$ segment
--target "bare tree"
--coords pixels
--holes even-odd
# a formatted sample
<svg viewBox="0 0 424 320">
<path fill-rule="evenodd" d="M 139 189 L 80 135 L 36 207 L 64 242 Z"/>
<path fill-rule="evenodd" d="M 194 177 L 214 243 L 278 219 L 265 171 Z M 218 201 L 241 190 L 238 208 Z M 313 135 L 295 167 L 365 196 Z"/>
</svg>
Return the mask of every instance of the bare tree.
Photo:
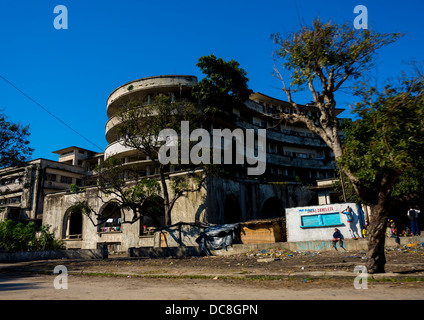
<svg viewBox="0 0 424 320">
<path fill-rule="evenodd" d="M 333 152 L 337 163 L 343 155 L 343 147 L 341 139 L 341 129 L 336 110 L 336 93 L 342 89 L 352 85 L 352 80 L 358 81 L 368 71 L 375 65 L 376 51 L 396 41 L 402 35 L 398 34 L 383 34 L 370 30 L 355 30 L 348 23 L 340 25 L 330 22 L 324 23 L 317 18 L 310 26 L 304 26 L 297 32 L 289 34 L 284 37 L 277 33 L 271 36 L 277 48 L 275 55 L 275 76 L 282 82 L 282 89 L 294 111 L 293 113 L 281 113 L 281 120 L 291 124 L 302 123 L 312 132 L 320 136 Z M 394 182 L 395 177 L 387 176 L 381 180 L 380 189 L 381 194 L 371 193 L 360 177 L 341 165 L 341 170 L 348 176 L 356 192 L 362 198 L 374 206 L 374 218 L 371 222 L 371 234 L 378 231 L 384 217 L 381 212 L 387 211 L 387 194 Z M 381 236 L 376 238 L 370 237 L 375 242 L 369 244 L 369 272 L 384 272 L 384 254 L 381 250 Z M 312 106 L 303 106 L 296 102 L 293 96 L 294 92 L 308 88 L 313 98 Z M 307 114 L 312 110 L 317 111 L 319 115 L 318 122 Z M 284 71 L 290 72 L 290 84 L 287 83 L 287 79 L 284 75 Z M 283 69 L 279 69 L 276 64 L 279 60 L 283 60 L 282 65 Z"/>
</svg>

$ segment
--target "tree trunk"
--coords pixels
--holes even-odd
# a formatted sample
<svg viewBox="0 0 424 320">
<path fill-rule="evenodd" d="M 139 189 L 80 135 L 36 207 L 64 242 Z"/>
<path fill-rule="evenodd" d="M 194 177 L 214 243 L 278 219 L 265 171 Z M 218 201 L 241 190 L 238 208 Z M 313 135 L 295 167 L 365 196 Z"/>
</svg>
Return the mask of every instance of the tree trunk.
<svg viewBox="0 0 424 320">
<path fill-rule="evenodd" d="M 385 255 L 385 243 L 386 233 L 388 214 L 388 207 L 386 199 L 381 199 L 378 204 L 372 206 L 372 212 L 368 235 L 369 239 L 368 242 L 367 265 L 368 273 L 384 273 L 386 260 Z"/>
<path fill-rule="evenodd" d="M 165 221 L 165 225 L 167 226 L 171 224 L 171 214 L 168 189 L 166 184 L 165 173 L 163 168 L 161 166 L 159 169 L 160 174 L 160 178 L 161 182 L 162 190 L 164 197 L 164 203 Z"/>
</svg>

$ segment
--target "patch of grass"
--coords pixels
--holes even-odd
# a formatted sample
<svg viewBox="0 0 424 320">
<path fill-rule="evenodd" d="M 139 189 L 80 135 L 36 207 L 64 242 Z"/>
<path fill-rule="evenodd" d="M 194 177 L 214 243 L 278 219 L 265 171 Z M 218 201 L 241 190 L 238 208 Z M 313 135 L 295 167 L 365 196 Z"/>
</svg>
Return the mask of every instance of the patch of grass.
<svg viewBox="0 0 424 320">
<path fill-rule="evenodd" d="M 125 278 L 129 276 L 131 276 L 130 275 L 124 274 L 115 273 L 109 272 L 81 272 L 83 273 L 79 273 L 76 275 L 86 276 L 90 276 L 107 277 L 114 277 L 118 278 L 121 277 Z M 136 277 L 138 275 L 131 275 L 132 277 Z"/>
<path fill-rule="evenodd" d="M 272 280 L 287 280 L 287 276 L 277 276 L 259 275 L 254 275 L 252 276 L 248 276 L 242 279 L 251 280 L 269 281 Z"/>
<path fill-rule="evenodd" d="M 382 282 L 394 282 L 392 283 L 399 282 L 424 282 L 424 277 L 401 277 L 397 278 L 381 278 L 377 279 L 369 278 L 368 281 L 371 282 L 377 282 L 375 283 Z"/>
<path fill-rule="evenodd" d="M 109 272 L 82 272 L 74 273 L 74 275 L 88 276 L 125 278 L 129 277 L 136 278 L 163 279 L 190 279 L 213 280 L 234 280 L 257 281 L 274 281 L 278 280 L 291 281 L 297 281 L 301 280 L 305 282 L 309 282 L 318 280 L 327 281 L 353 281 L 354 277 L 350 278 L 308 277 L 292 277 L 285 275 L 277 276 L 279 275 L 218 275 L 220 276 L 212 275 L 207 275 L 185 274 L 180 275 L 170 274 L 154 274 L 153 271 L 139 274 L 125 274 Z M 417 282 L 424 282 L 424 277 L 409 277 L 392 278 L 380 278 L 376 279 L 372 278 L 368 278 L 368 282 L 373 283 L 385 283 L 389 282 L 394 283 Z"/>
<path fill-rule="evenodd" d="M 125 278 L 130 276 L 136 278 L 141 278 L 162 279 L 213 279 L 214 277 L 215 276 L 201 275 L 178 275 L 156 274 L 145 273 L 139 274 L 123 274 L 107 272 L 84 272 L 77 275 L 89 276 L 108 277 L 123 277 Z M 221 277 L 218 278 L 221 279 Z"/>
</svg>

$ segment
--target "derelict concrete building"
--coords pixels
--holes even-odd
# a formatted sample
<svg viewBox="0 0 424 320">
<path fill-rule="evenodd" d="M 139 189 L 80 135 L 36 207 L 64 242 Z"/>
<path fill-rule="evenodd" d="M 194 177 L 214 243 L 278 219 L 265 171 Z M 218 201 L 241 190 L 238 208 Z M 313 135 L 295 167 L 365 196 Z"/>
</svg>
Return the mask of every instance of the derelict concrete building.
<svg viewBox="0 0 424 320">
<path fill-rule="evenodd" d="M 295 112 L 288 103 L 256 92 L 244 105 L 227 109 L 222 116 L 216 118 L 213 126 L 232 129 L 266 129 L 267 135 L 266 146 L 256 146 L 266 152 L 266 172 L 259 176 L 248 176 L 235 172 L 224 177 L 219 176 L 208 178 L 203 188 L 195 193 L 190 193 L 178 199 L 172 211 L 172 224 L 179 222 L 220 224 L 253 220 L 257 219 L 285 217 L 285 208 L 318 204 L 316 193 L 308 189 L 308 185 L 313 185 L 317 179 L 333 178 L 335 169 L 331 150 L 320 138 L 301 125 L 291 126 L 279 122 L 278 112 Z M 73 203 L 84 199 L 102 215 L 108 216 L 113 208 L 112 199 L 98 194 L 96 187 L 86 186 L 83 192 L 73 193 L 65 191 L 47 195 L 44 202 L 43 223 L 51 225 L 57 237 L 62 238 L 68 248 L 92 249 L 105 244 L 113 250 L 124 251 L 131 247 L 154 246 L 157 241 L 157 235 L 148 232 L 157 225 L 148 219 L 130 224 L 121 225 L 122 212 L 110 217 L 106 223 L 96 227 L 87 216 L 73 210 Z M 118 114 L 130 99 L 137 99 L 140 103 L 139 108 L 152 103 L 158 94 L 167 95 L 174 99 L 192 99 L 192 87 L 198 82 L 196 76 L 177 75 L 143 78 L 127 83 L 114 90 L 107 99 L 107 111 L 108 119 L 105 129 L 106 138 L 108 145 L 101 156 L 89 161 L 93 163 L 112 156 L 122 159 L 125 166 L 135 167 L 146 177 L 157 178 L 157 172 L 151 160 L 139 152 L 126 146 L 123 142 L 124 137 L 119 135 L 120 118 Z M 184 232 L 187 236 L 185 245 L 192 245 L 197 231 L 188 227 Z M 172 165 L 169 169 L 168 178 L 186 173 L 173 170 Z M 311 119 L 316 117 L 313 107 L 309 106 Z M 159 217 L 159 221 L 163 222 L 163 218 Z"/>
</svg>

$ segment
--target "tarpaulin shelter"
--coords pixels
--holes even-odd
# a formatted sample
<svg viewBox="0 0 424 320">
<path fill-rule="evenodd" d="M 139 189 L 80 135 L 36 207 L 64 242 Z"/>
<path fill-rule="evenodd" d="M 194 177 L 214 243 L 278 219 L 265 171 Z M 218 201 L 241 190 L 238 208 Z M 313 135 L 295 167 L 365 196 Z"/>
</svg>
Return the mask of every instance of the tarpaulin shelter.
<svg viewBox="0 0 424 320">
<path fill-rule="evenodd" d="M 199 236 L 196 241 L 203 252 L 210 256 L 211 254 L 210 250 L 214 250 L 225 249 L 230 246 L 234 243 L 240 242 L 238 234 L 239 234 L 239 223 L 235 223 L 233 224 L 228 224 L 212 226 L 205 229 Z"/>
</svg>

